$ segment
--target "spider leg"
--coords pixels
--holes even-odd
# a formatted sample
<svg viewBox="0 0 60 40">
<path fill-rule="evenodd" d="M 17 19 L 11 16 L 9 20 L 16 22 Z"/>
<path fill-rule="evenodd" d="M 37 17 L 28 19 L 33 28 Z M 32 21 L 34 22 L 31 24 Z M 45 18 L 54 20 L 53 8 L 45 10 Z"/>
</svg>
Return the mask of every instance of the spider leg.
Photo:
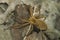
<svg viewBox="0 0 60 40">
<path fill-rule="evenodd" d="M 33 26 L 30 24 L 29 28 L 23 40 L 24 40 L 28 37 L 26 36 L 29 36 L 33 29 Z"/>
<path fill-rule="evenodd" d="M 33 29 L 33 26 L 30 24 L 29 28 L 26 34 L 27 37 L 32 31 Z"/>
<path fill-rule="evenodd" d="M 21 20 L 25 22 L 30 22 L 28 20 L 22 19 Z"/>
<path fill-rule="evenodd" d="M 18 26 L 21 26 L 16 28 L 19 29 L 26 27 L 26 26 L 30 24 L 28 23 L 26 23 Z"/>
<path fill-rule="evenodd" d="M 25 27 L 30 24 L 28 23 L 22 24 L 22 25 L 17 23 L 15 24 L 12 25 L 14 26 L 11 26 L 3 30 L 7 30 L 10 29 L 8 30 L 13 29 L 20 29 Z"/>
<path fill-rule="evenodd" d="M 31 7 L 29 8 L 31 17 L 33 16 L 33 7 Z"/>
</svg>

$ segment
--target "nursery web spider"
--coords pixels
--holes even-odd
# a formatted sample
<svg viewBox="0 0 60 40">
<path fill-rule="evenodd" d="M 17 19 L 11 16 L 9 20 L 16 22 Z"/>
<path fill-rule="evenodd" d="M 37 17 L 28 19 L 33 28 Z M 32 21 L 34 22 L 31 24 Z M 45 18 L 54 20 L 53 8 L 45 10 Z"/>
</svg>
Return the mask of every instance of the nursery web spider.
<svg viewBox="0 0 60 40">
<path fill-rule="evenodd" d="M 33 12 L 34 8 L 29 5 L 23 4 L 24 5 L 21 4 L 19 5 L 17 5 L 15 9 L 15 19 L 14 19 L 16 23 L 12 26 L 11 25 L 10 30 L 12 28 L 19 29 L 25 27 L 26 25 L 30 25 L 27 33 L 26 34 L 27 36 L 30 32 L 31 34 L 31 32 L 33 29 L 33 25 L 35 25 L 38 29 L 43 30 L 47 30 L 47 26 L 44 21 L 45 20 L 41 20 L 39 19 L 44 18 L 46 17 L 39 15 L 42 17 L 38 18 L 34 16 L 33 15 L 34 10 Z"/>
</svg>

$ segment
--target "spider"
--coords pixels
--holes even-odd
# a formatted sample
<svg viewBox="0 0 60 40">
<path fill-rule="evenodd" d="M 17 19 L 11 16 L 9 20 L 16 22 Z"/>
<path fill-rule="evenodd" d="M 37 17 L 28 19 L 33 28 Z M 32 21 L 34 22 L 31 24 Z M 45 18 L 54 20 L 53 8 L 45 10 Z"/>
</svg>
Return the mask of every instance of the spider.
<svg viewBox="0 0 60 40">
<path fill-rule="evenodd" d="M 34 7 L 29 6 L 31 5 L 22 4 L 24 5 L 21 4 L 19 5 L 17 5 L 15 9 L 15 14 L 14 15 L 15 19 L 14 17 L 15 24 L 14 22 L 13 26 L 10 27 L 10 30 L 12 28 L 19 29 L 24 27 L 28 25 L 30 25 L 27 33 L 25 34 L 28 35 L 29 35 L 29 32 L 30 34 L 33 29 L 33 25 L 34 25 L 40 30 L 47 30 L 47 26 L 44 21 L 45 20 L 40 20 L 41 18 L 45 18 L 45 17 L 40 15 L 40 18 L 36 17 L 38 16 L 33 16 L 34 8 Z M 20 26 L 20 27 L 19 28 L 19 26 Z"/>
</svg>

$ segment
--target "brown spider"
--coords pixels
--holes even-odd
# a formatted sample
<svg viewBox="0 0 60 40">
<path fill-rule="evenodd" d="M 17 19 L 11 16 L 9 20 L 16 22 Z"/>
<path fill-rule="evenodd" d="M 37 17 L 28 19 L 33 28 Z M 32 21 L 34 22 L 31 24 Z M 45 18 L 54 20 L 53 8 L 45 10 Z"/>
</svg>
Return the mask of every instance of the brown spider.
<svg viewBox="0 0 60 40">
<path fill-rule="evenodd" d="M 26 34 L 27 36 L 33 29 L 33 25 L 35 25 L 38 29 L 43 30 L 47 30 L 47 26 L 43 20 L 38 20 L 41 18 L 44 18 L 44 16 L 42 16 L 39 18 L 35 18 L 37 17 L 33 16 L 33 12 L 34 8 L 29 5 L 22 4 L 24 5 L 21 4 L 19 5 L 17 5 L 15 9 L 15 17 L 14 21 L 15 19 L 15 24 L 14 25 L 10 27 L 11 30 L 11 28 L 15 29 L 13 28 L 17 29 L 15 28 L 19 29 L 26 26 L 27 25 L 31 25 L 30 28 Z"/>
</svg>

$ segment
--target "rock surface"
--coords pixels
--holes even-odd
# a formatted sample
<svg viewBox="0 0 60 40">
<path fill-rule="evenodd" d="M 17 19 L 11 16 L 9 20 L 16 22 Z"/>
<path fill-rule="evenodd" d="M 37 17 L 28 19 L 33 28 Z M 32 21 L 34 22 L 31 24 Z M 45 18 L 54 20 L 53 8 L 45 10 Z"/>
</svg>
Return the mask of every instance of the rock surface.
<svg viewBox="0 0 60 40">
<path fill-rule="evenodd" d="M 45 21 L 48 26 L 48 30 L 43 32 L 42 31 L 39 31 L 39 33 L 38 33 L 34 31 L 29 36 L 27 36 L 25 40 L 60 40 L 60 6 L 59 5 L 60 5 L 60 2 L 58 2 L 59 0 L 56 1 L 56 0 L 49 0 L 47 1 L 47 0 L 44 1 L 38 0 L 36 1 L 36 0 L 31 0 L 31 1 L 28 0 L 28 1 L 27 0 L 25 1 L 25 0 L 22 0 L 24 3 L 29 5 L 31 3 L 31 5 L 35 6 L 35 5 L 40 4 L 41 5 L 41 9 L 40 12 L 42 14 L 46 16 L 46 20 Z M 11 26 L 10 24 L 12 24 L 14 21 L 12 22 L 13 19 L 9 18 L 9 20 L 7 20 L 7 25 L 6 24 L 1 25 L 4 21 L 3 19 L 4 19 L 5 16 L 4 13 L 6 10 L 8 6 L 6 6 L 5 4 L 2 4 L 2 5 L 0 4 L 0 40 L 23 40 L 24 37 L 27 31 L 30 28 L 28 27 L 29 25 L 26 27 L 21 29 L 3 30 L 8 27 Z M 2 5 L 4 5 L 3 7 Z M 39 2 L 41 2 L 39 3 Z M 0 2 L 1 3 L 1 2 Z M 38 3 L 37 3 L 38 2 Z M 37 3 L 37 4 L 36 4 Z M 5 6 L 5 7 L 4 6 Z M 22 11 L 22 10 L 21 11 Z M 36 29 L 37 30 L 37 29 Z"/>
</svg>

